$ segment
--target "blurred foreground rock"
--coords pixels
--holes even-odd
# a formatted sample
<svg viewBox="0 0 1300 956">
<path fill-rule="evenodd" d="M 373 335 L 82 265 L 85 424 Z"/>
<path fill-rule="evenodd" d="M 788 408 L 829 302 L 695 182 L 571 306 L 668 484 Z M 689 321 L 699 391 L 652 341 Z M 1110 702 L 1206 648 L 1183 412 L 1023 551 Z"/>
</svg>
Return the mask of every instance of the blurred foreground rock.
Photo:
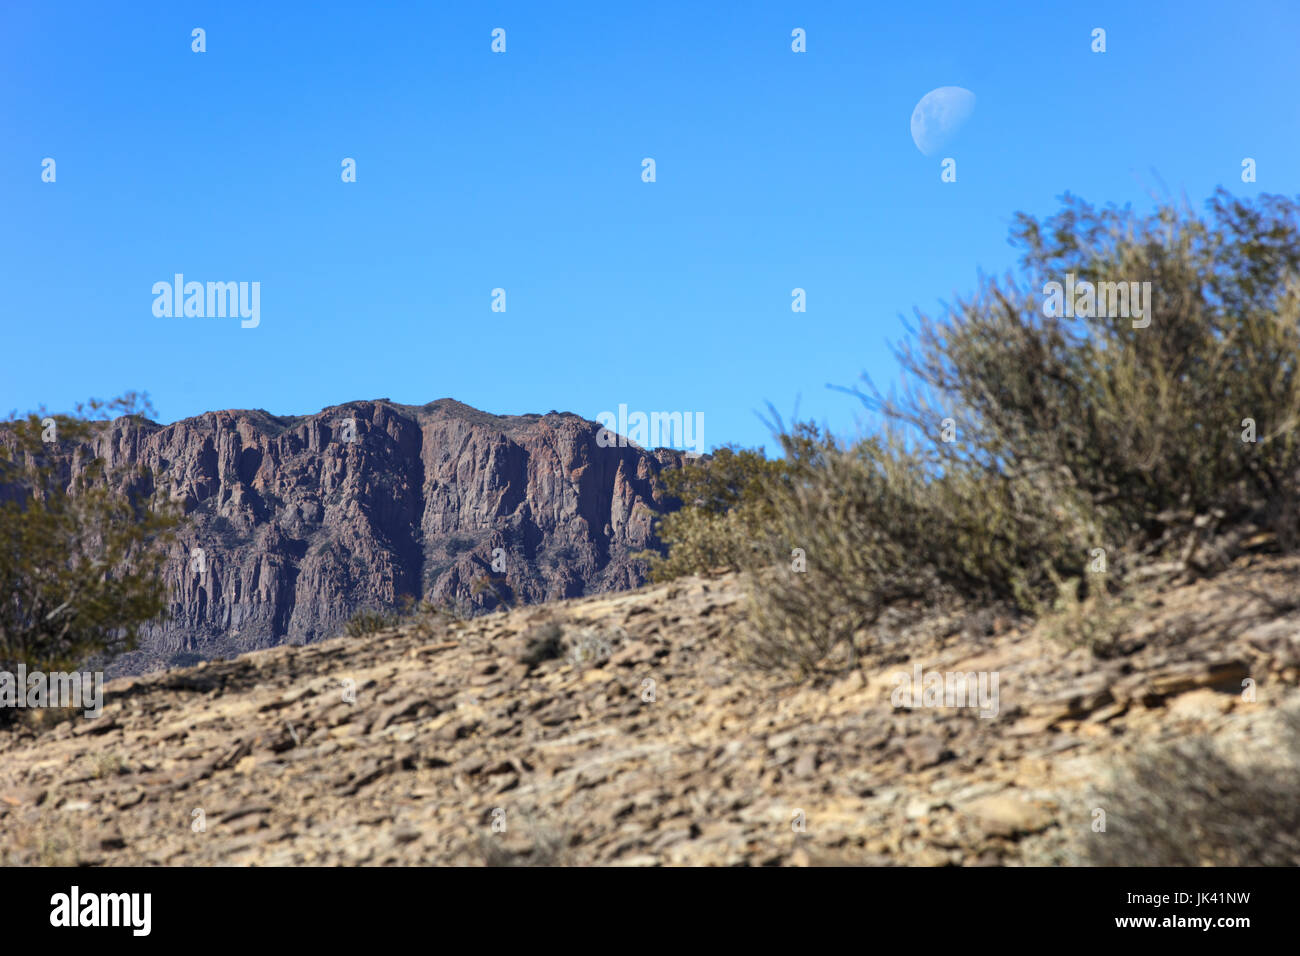
<svg viewBox="0 0 1300 956">
<path fill-rule="evenodd" d="M 1204 733 L 1239 759 L 1267 759 L 1278 750 L 1279 708 L 1300 701 L 1300 561 L 1274 558 L 1159 594 L 1130 629 L 1131 654 L 1104 661 L 1006 621 L 972 630 L 969 619 L 936 619 L 910 640 L 884 647 L 851 675 L 805 687 L 744 670 L 725 650 L 744 618 L 742 588 L 735 577 L 700 578 L 471 619 L 407 625 L 367 637 L 260 651 L 179 671 L 120 680 L 109 685 L 103 717 L 0 732 L 0 850 L 7 864 L 692 864 L 1075 864 L 1087 841 L 1120 837 L 1092 831 L 1099 785 L 1141 748 Z M 998 716 L 982 719 L 975 708 L 892 707 L 894 677 L 920 663 L 924 672 L 997 672 Z M 1254 702 L 1242 697 L 1246 679 L 1254 682 Z"/>
</svg>

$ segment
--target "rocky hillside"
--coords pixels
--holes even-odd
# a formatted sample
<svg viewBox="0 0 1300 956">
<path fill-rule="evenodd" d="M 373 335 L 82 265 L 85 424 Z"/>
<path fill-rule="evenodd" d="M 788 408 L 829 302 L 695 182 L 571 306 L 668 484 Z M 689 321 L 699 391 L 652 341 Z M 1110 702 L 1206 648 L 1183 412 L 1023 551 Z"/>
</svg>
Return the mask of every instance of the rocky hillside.
<svg viewBox="0 0 1300 956">
<path fill-rule="evenodd" d="M 700 578 L 455 621 L 434 617 L 370 636 L 275 649 L 109 684 L 102 717 L 0 732 L 0 863 L 137 864 L 347 864 L 480 863 L 675 864 L 1022 864 L 1087 862 L 1092 841 L 1124 841 L 1141 793 L 1107 788 L 1114 775 L 1149 750 L 1204 737 L 1243 767 L 1283 759 L 1281 715 L 1300 701 L 1300 561 L 1273 557 L 1244 560 L 1214 580 L 1151 590 L 1129 627 L 1121 652 L 1105 660 L 1036 628 L 986 614 L 934 617 L 889 636 L 858 670 L 833 683 L 795 685 L 741 668 L 726 648 L 744 620 L 743 582 L 733 577 Z M 896 677 L 919 666 L 924 671 L 998 674 L 996 714 L 958 707 L 895 706 Z M 1098 809 L 1109 814 L 1110 827 L 1095 830 Z"/>
<path fill-rule="evenodd" d="M 334 635 L 357 610 L 393 608 L 404 595 L 457 606 L 466 611 L 631 588 L 644 582 L 642 565 L 631 556 L 653 545 L 652 520 L 662 507 L 656 477 L 661 466 L 680 463 L 680 453 L 597 445 L 598 425 L 570 414 L 493 416 L 448 399 L 415 408 L 380 400 L 344 404 L 301 418 L 279 418 L 262 411 L 218 411 L 165 426 L 122 418 L 109 425 L 94 449 L 113 468 L 145 466 L 171 487 L 189 517 L 165 574 L 171 614 L 146 634 L 138 651 L 111 663 L 112 673 L 134 673 L 288 643 L 306 643 Z M 492 589 L 474 588 L 477 578 L 492 577 Z"/>
</svg>

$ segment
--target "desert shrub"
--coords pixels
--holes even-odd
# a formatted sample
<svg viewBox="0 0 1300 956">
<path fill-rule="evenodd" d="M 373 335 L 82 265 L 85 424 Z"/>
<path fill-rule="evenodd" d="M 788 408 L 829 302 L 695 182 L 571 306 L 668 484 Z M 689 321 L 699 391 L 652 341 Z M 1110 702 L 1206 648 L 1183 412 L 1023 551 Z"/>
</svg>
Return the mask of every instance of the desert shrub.
<svg viewBox="0 0 1300 956">
<path fill-rule="evenodd" d="M 1106 866 L 1300 866 L 1300 720 L 1294 712 L 1283 717 L 1285 745 L 1277 763 L 1241 767 L 1229 760 L 1211 738 L 1195 738 L 1142 754 L 1121 769 L 1096 804 L 1106 812 L 1106 831 L 1087 833 L 1085 851 L 1089 863 Z"/>
<path fill-rule="evenodd" d="M 466 620 L 472 615 L 468 613 L 460 613 L 457 605 L 446 599 L 441 603 L 417 597 L 413 594 L 402 594 L 398 600 L 398 610 L 393 622 L 402 626 L 421 639 L 426 640 L 447 637 L 451 628 Z"/>
<path fill-rule="evenodd" d="M 744 648 L 757 663 L 809 672 L 833 660 L 851 661 L 885 606 L 905 600 L 1003 600 L 1035 615 L 1051 610 L 1066 587 L 1082 602 L 1103 581 L 1118 591 L 1134 569 L 1157 560 L 1204 572 L 1231 556 L 1230 537 L 1267 528 L 1284 547 L 1295 547 L 1300 479 L 1300 380 L 1300 206 L 1276 196 L 1249 203 L 1218 194 L 1204 217 L 1167 205 L 1147 217 L 1115 208 L 1099 210 L 1067 197 L 1063 211 L 1043 223 L 1021 215 L 1011 237 L 1022 250 L 1021 277 L 983 281 L 978 291 L 935 317 L 921 315 L 916 336 L 897 350 L 909 385 L 887 398 L 872 386 L 852 390 L 879 417 L 877 431 L 850 445 L 825 440 L 807 425 L 779 430 L 785 456 L 778 480 L 762 481 L 745 530 L 768 555 L 803 548 L 807 570 L 777 567 L 755 579 L 753 624 Z M 1151 312 L 1145 317 L 1071 318 L 1045 306 L 1049 281 L 1067 284 L 1067 275 L 1094 283 L 1151 282 Z M 1106 553 L 1107 575 L 1084 573 L 1098 547 Z M 723 533 L 715 544 L 689 544 L 687 556 L 729 546 Z M 715 514 L 700 532 L 731 531 Z M 1100 632 L 1081 637 L 1103 649 L 1109 638 Z M 688 509 L 682 527 L 706 520 Z M 1258 441 L 1243 442 L 1252 420 Z"/>
<path fill-rule="evenodd" d="M 546 661 L 561 657 L 564 653 L 563 628 L 557 621 L 549 620 L 528 629 L 524 634 L 519 644 L 518 659 L 530 669 L 534 668 Z"/>
<path fill-rule="evenodd" d="M 1097 581 L 1087 588 L 1086 596 L 1081 596 L 1085 578 L 1078 577 L 1058 581 L 1056 599 L 1048 606 L 1045 601 L 1039 610 L 1044 635 L 1050 639 L 1066 645 L 1087 647 L 1096 657 L 1111 658 L 1131 652 L 1135 643 L 1131 637 L 1131 626 L 1137 611 L 1133 595 L 1107 586 L 1104 581 Z"/>
<path fill-rule="evenodd" d="M 898 401 L 867 395 L 868 403 L 932 439 L 945 416 L 954 419 L 958 441 L 929 443 L 942 467 L 963 467 L 1021 482 L 1043 477 L 1078 496 L 1102 524 L 1100 546 L 1110 546 L 1120 567 L 1165 551 L 1181 555 L 1196 536 L 1247 523 L 1263 525 L 1294 545 L 1300 460 L 1300 214 L 1300 207 L 1281 196 L 1243 202 L 1219 192 L 1203 217 L 1167 204 L 1146 217 L 1115 207 L 1099 210 L 1068 196 L 1061 212 L 1042 223 L 1021 214 L 1011 238 L 1022 250 L 1022 278 L 984 282 L 979 292 L 934 320 L 922 315 L 917 341 L 898 352 L 916 387 Z M 1045 315 L 1045 283 L 1075 281 L 1151 283 L 1150 325 L 1125 317 L 1083 318 Z M 1252 419 L 1258 441 L 1242 441 Z"/>
<path fill-rule="evenodd" d="M 766 549 L 764 529 L 773 516 L 769 492 L 782 481 L 783 463 L 779 460 L 767 460 L 763 451 L 726 446 L 716 450 L 708 457 L 661 473 L 670 504 L 681 507 L 657 520 L 656 533 L 668 550 L 666 555 L 646 551 L 642 556 L 649 562 L 652 581 L 664 581 L 688 574 L 723 568 L 737 570 L 769 562 L 772 556 Z"/>
<path fill-rule="evenodd" d="M 388 629 L 395 627 L 401 622 L 398 616 L 371 609 L 366 609 L 356 612 L 345 626 L 346 635 L 353 638 L 359 638 Z"/>
<path fill-rule="evenodd" d="M 151 412 L 147 397 L 130 392 L 118 400 L 80 404 L 74 415 L 49 414 L 42 410 L 23 417 L 12 416 L 0 426 L 0 669 L 12 670 L 19 662 L 40 670 L 68 670 L 94 655 L 109 655 L 134 648 L 139 627 L 157 617 L 165 610 L 165 589 L 159 573 L 180 514 L 147 470 L 108 469 L 103 459 L 93 458 L 93 443 L 107 417 Z M 74 460 L 81 466 L 76 480 L 72 479 Z"/>
<path fill-rule="evenodd" d="M 1086 539 L 1067 507 L 1035 485 L 989 478 L 964 469 L 933 472 L 920 452 L 906 446 L 896 434 L 869 437 L 847 447 L 822 439 L 808 426 L 798 426 L 785 436 L 788 481 L 775 486 L 768 493 L 773 515 L 766 527 L 770 551 L 784 550 L 785 562 L 752 579 L 751 625 L 743 634 L 741 652 L 763 667 L 792 668 L 807 676 L 840 650 L 845 654 L 835 664 L 851 664 L 862 645 L 862 636 L 889 607 L 912 602 L 935 604 L 961 599 L 1012 604 L 1031 601 L 1040 576 L 1059 573 L 1052 563 L 1079 565 L 1062 557 L 1081 553 Z"/>
<path fill-rule="evenodd" d="M 459 593 L 449 593 L 443 595 L 438 602 L 428 602 L 431 613 L 448 622 L 464 622 L 473 618 L 478 610 L 471 598 Z"/>
</svg>

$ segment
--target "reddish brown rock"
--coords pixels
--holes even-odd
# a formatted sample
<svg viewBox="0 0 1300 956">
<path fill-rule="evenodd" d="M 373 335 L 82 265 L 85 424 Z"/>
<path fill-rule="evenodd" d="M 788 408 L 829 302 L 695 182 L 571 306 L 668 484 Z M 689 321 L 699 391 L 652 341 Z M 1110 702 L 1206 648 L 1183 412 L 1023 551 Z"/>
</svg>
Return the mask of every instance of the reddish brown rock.
<svg viewBox="0 0 1300 956">
<path fill-rule="evenodd" d="M 395 608 L 405 595 L 456 606 L 464 613 L 636 587 L 645 581 L 645 569 L 633 554 L 655 545 L 651 522 L 664 509 L 657 476 L 664 465 L 680 465 L 680 452 L 598 445 L 599 425 L 568 413 L 495 417 L 446 398 L 423 406 L 402 406 L 385 400 L 351 402 L 305 417 L 277 417 L 262 411 L 220 411 L 166 425 L 119 419 L 109 424 L 94 450 L 112 467 L 147 466 L 182 504 L 189 518 L 165 571 L 171 616 L 144 636 L 140 649 L 113 662 L 113 674 L 134 673 L 288 643 L 307 643 L 335 635 L 357 610 Z M 195 548 L 203 551 L 203 571 L 195 570 Z"/>
</svg>

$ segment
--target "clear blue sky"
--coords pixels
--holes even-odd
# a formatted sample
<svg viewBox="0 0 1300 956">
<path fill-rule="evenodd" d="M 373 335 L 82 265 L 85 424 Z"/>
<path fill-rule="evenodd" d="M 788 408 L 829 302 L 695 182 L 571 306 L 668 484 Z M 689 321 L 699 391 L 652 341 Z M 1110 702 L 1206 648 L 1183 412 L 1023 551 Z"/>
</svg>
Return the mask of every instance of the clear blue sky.
<svg viewBox="0 0 1300 956">
<path fill-rule="evenodd" d="M 1152 188 L 1202 201 L 1221 183 L 1236 193 L 1300 193 L 1300 6 L 1293 2 L 951 3 L 372 3 L 162 2 L 119 4 L 5 0 L 0 8 L 0 278 L 4 281 L 0 413 L 147 389 L 165 421 L 226 407 L 299 415 L 351 399 L 385 397 L 414 405 L 449 396 L 494 413 L 682 410 L 705 413 L 707 443 L 773 444 L 753 412 L 767 401 L 852 432 L 862 409 L 826 383 L 852 384 L 864 370 L 886 386 L 898 377 L 887 344 L 903 333 L 900 317 L 973 289 L 980 269 L 998 274 L 1014 263 L 1006 232 L 1014 212 L 1050 213 L 1065 190 L 1095 202 L 1148 204 Z M 198 281 L 260 281 L 261 326 L 242 330 L 237 319 L 155 318 L 151 286 L 179 272 Z M 941 183 L 938 157 L 923 157 L 908 134 L 913 105 L 929 90 L 951 84 L 976 93 L 976 111 L 947 154 L 958 160 L 958 183 Z M 1258 183 L 1240 182 L 1242 157 L 1258 161 Z M 792 288 L 807 289 L 807 314 L 790 312 Z M 1092 28 L 1107 29 L 1107 53 L 1090 52 Z M 342 158 L 357 159 L 357 183 L 340 181 Z M 657 183 L 641 182 L 642 157 L 657 160 Z M 494 27 L 508 31 L 505 55 L 490 52 Z M 790 51 L 793 28 L 806 29 L 808 53 Z M 207 53 L 191 52 L 192 28 L 206 29 Z M 490 311 L 494 287 L 507 289 L 507 312 Z M 42 158 L 56 159 L 57 182 L 41 182 Z"/>
</svg>

